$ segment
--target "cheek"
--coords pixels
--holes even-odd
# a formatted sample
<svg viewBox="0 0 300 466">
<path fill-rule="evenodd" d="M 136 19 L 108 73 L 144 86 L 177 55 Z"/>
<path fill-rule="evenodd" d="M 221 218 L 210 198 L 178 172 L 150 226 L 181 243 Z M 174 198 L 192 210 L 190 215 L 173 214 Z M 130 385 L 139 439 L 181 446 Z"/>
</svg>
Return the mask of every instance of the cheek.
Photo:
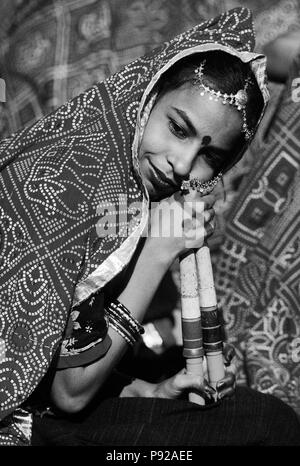
<svg viewBox="0 0 300 466">
<path fill-rule="evenodd" d="M 158 152 L 163 151 L 164 147 L 168 144 L 168 135 L 166 129 L 165 124 L 156 119 L 153 119 L 148 121 L 142 138 L 140 154 L 142 156 L 146 152 L 154 153 Z"/>
</svg>

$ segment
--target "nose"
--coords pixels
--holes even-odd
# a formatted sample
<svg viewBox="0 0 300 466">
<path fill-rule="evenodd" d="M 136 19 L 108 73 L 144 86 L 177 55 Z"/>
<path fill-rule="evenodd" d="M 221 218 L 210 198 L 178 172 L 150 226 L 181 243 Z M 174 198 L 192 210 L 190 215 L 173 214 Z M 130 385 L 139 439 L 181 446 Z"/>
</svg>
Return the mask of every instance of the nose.
<svg viewBox="0 0 300 466">
<path fill-rule="evenodd" d="M 185 177 L 189 175 L 198 156 L 199 151 L 198 147 L 193 146 L 191 147 L 186 147 L 180 150 L 176 150 L 171 152 L 168 156 L 168 162 L 172 167 L 174 174 L 181 178 Z"/>
</svg>

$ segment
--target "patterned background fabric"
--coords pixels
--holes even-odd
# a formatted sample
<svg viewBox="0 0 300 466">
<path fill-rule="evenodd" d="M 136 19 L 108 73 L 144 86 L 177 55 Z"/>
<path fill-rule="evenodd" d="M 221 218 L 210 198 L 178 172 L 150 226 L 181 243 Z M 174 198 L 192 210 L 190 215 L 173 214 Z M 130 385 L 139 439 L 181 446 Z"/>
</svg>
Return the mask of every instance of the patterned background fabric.
<svg viewBox="0 0 300 466">
<path fill-rule="evenodd" d="M 197 2 L 154 0 L 156 1 L 76 0 L 56 1 L 43 0 L 39 1 L 23 1 L 16 6 L 16 16 L 8 32 L 7 41 L 3 44 L 1 64 L 2 72 L 7 82 L 7 92 L 6 119 L 2 124 L 4 130 L 12 132 L 62 104 L 67 100 L 99 81 L 103 80 L 126 64 L 150 50 L 162 42 L 202 20 L 215 15 L 219 12 L 216 7 L 206 8 L 197 6 Z"/>
<path fill-rule="evenodd" d="M 240 194 L 228 219 L 225 234 L 225 240 L 216 258 L 215 281 L 219 301 L 224 313 L 229 341 L 233 343 L 238 353 L 239 372 L 238 377 L 240 383 L 246 383 L 262 392 L 274 394 L 288 403 L 300 414 L 300 294 L 299 290 L 300 276 L 300 217 L 299 213 L 300 197 L 300 104 L 292 99 L 292 79 L 300 75 L 300 55 L 293 68 L 290 78 L 278 103 L 278 107 L 261 149 L 261 158 L 257 159 L 248 175 L 240 187 Z"/>
</svg>

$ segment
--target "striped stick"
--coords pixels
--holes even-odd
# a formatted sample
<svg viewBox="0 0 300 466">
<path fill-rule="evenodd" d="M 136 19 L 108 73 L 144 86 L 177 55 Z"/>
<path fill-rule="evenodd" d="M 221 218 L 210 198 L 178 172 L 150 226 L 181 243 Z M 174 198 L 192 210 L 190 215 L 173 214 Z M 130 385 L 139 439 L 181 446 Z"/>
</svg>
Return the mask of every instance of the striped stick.
<svg viewBox="0 0 300 466">
<path fill-rule="evenodd" d="M 200 375 L 202 381 L 204 380 L 203 373 L 203 356 L 205 353 L 207 364 L 208 378 L 209 384 L 215 388 L 218 381 L 225 377 L 225 372 L 223 358 L 223 352 L 222 331 L 219 319 L 212 267 L 210 253 L 208 246 L 205 242 L 203 246 L 196 251 L 192 251 L 181 259 L 180 264 L 181 290 L 182 320 L 183 354 L 186 359 L 187 372 Z M 202 196 L 209 194 L 214 188 L 220 179 L 221 173 L 212 180 L 208 182 L 202 182 L 199 178 L 195 178 L 183 181 L 181 188 L 186 193 L 195 190 Z M 189 396 L 189 400 L 199 404 L 205 404 L 203 398 L 192 393 Z"/>
<path fill-rule="evenodd" d="M 225 377 L 225 373 L 223 357 L 222 327 L 219 319 L 216 294 L 215 291 L 213 273 L 209 247 L 205 243 L 196 253 L 196 261 L 198 280 L 198 288 L 200 307 L 204 351 L 207 361 L 208 378 L 210 385 L 215 388 L 218 381 Z"/>
<path fill-rule="evenodd" d="M 225 373 L 222 350 L 223 346 L 221 330 L 221 325 L 219 321 L 217 304 L 210 253 L 208 246 L 206 244 L 195 253 L 192 251 L 180 260 L 181 294 L 182 320 L 183 355 L 186 361 L 187 374 L 197 374 L 200 378 L 202 384 L 204 380 L 203 369 L 203 355 L 205 354 L 207 362 L 208 379 L 211 386 L 215 388 L 218 381 L 225 377 Z M 200 395 L 192 391 L 189 394 L 189 401 L 202 405 L 206 402 Z"/>
<path fill-rule="evenodd" d="M 201 321 L 200 304 L 198 290 L 198 281 L 196 261 L 196 257 L 193 250 L 188 254 L 181 258 L 180 263 L 181 302 L 182 326 L 183 350 L 183 355 L 185 359 L 187 372 L 189 374 L 197 374 L 200 378 L 202 384 L 204 380 L 203 369 L 203 347 Z M 198 393 L 191 391 L 189 394 L 189 401 L 196 403 L 200 405 L 204 405 L 205 401 Z"/>
</svg>

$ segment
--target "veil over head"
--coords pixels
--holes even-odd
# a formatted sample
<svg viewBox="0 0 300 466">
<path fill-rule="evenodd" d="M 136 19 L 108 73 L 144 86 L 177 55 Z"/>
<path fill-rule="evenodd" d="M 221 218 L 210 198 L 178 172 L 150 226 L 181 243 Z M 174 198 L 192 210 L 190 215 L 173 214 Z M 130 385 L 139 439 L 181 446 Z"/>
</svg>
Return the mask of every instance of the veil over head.
<svg viewBox="0 0 300 466">
<path fill-rule="evenodd" d="M 163 73 L 176 62 L 187 55 L 213 50 L 222 50 L 250 63 L 266 105 L 268 98 L 265 74 L 265 57 L 252 52 L 255 44 L 251 13 L 247 8 L 236 8 L 205 22 L 165 43 L 147 55 L 136 60 L 103 82 L 97 84 L 33 125 L 2 141 L 0 148 L 1 190 L 0 213 L 1 244 L 0 313 L 0 419 L 4 418 L 27 399 L 47 371 L 60 344 L 70 311 L 99 290 L 123 269 L 131 259 L 147 222 L 149 198 L 139 173 L 138 149 L 143 111 L 147 98 Z"/>
</svg>

